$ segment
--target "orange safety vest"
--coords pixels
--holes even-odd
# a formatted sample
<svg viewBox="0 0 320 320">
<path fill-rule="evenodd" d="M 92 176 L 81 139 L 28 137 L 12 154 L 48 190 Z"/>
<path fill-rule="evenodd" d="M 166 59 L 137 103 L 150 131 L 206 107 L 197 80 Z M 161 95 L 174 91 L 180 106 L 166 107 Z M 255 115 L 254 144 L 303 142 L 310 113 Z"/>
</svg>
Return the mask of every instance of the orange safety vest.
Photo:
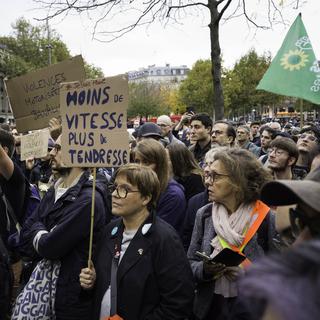
<svg viewBox="0 0 320 320">
<path fill-rule="evenodd" d="M 241 245 L 238 247 L 229 244 L 222 238 L 218 236 L 220 243 L 223 248 L 229 248 L 243 255 L 245 254 L 241 253 L 247 244 L 252 238 L 259 228 L 261 224 L 270 210 L 270 208 L 260 200 L 257 200 L 251 214 L 251 217 L 250 224 L 247 230 L 245 230 L 245 236 Z M 247 258 L 241 263 L 240 267 L 246 267 L 250 265 L 251 261 Z"/>
</svg>

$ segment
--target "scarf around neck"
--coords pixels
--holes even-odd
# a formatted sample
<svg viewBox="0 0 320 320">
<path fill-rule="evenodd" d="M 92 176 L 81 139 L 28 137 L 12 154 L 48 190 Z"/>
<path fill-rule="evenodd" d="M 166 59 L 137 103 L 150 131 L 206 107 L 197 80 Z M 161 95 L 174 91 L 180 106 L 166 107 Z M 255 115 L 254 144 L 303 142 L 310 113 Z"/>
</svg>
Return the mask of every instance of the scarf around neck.
<svg viewBox="0 0 320 320">
<path fill-rule="evenodd" d="M 212 240 L 211 243 L 213 250 L 211 257 L 215 257 L 223 248 L 219 240 L 219 237 L 226 241 L 229 245 L 233 245 L 239 247 L 242 243 L 245 237 L 244 232 L 250 224 L 251 217 L 251 213 L 253 209 L 253 205 L 245 205 L 241 204 L 236 211 L 229 215 L 227 209 L 221 204 L 213 202 L 212 209 L 212 219 L 214 228 L 216 235 Z M 215 281 L 215 293 L 223 296 L 226 298 L 238 296 L 236 282 L 228 280 L 225 276 L 222 276 Z"/>
</svg>

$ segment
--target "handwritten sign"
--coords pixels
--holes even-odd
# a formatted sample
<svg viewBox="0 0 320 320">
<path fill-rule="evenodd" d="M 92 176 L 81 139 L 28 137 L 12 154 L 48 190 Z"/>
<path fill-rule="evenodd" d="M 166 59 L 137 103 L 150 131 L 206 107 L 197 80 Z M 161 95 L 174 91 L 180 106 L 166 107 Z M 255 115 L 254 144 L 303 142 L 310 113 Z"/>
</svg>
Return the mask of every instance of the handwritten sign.
<svg viewBox="0 0 320 320">
<path fill-rule="evenodd" d="M 85 79 L 85 74 L 83 61 L 81 56 L 77 56 L 68 60 L 34 71 L 22 76 L 11 79 L 6 83 L 8 95 L 16 122 L 17 130 L 21 132 L 48 127 L 49 120 L 60 115 L 59 106 L 59 87 L 62 82 L 75 81 L 81 81 Z"/>
<path fill-rule="evenodd" d="M 48 129 L 43 129 L 45 130 L 39 130 L 23 136 L 21 136 L 21 160 L 25 160 L 31 158 L 39 158 L 44 157 L 47 155 L 48 149 L 48 142 L 50 134 Z"/>
<path fill-rule="evenodd" d="M 82 83 L 78 82 L 66 83 L 62 84 L 60 90 L 60 108 L 62 120 L 62 158 L 64 163 L 69 167 L 116 167 L 129 162 L 129 148 L 127 126 L 128 86 L 128 80 L 126 76 L 121 76 L 92 80 L 88 80 Z"/>
</svg>

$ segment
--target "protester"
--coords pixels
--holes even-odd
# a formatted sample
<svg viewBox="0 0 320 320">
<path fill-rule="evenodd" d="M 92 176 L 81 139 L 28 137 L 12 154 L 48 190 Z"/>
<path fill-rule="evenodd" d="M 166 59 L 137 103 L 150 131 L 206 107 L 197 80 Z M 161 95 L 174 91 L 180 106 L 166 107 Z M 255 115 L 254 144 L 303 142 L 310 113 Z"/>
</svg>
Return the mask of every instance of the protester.
<svg viewBox="0 0 320 320">
<path fill-rule="evenodd" d="M 261 136 L 261 141 L 260 158 L 259 158 L 260 160 L 263 164 L 266 163 L 266 162 L 268 158 L 268 151 L 271 141 L 275 138 L 276 132 L 276 131 L 266 126 L 262 131 Z"/>
<path fill-rule="evenodd" d="M 275 180 L 282 179 L 287 179 L 291 180 L 296 178 L 293 173 L 293 168 L 298 158 L 298 149 L 295 143 L 292 139 L 280 137 L 275 139 L 271 142 L 268 160 L 268 167 L 272 172 L 273 176 Z"/>
<path fill-rule="evenodd" d="M 191 117 L 195 114 L 192 112 L 185 112 L 182 116 L 179 122 L 174 127 L 172 131 L 172 133 L 188 147 L 190 144 L 190 140 L 188 136 L 188 135 L 190 132 L 189 123 L 190 125 L 190 121 Z"/>
<path fill-rule="evenodd" d="M 246 304 L 252 315 L 252 319 L 256 320 L 260 319 L 285 320 L 318 320 L 320 312 L 319 296 L 320 292 L 320 240 L 313 240 L 291 249 L 279 255 L 261 259 L 258 263 L 250 268 L 247 274 L 240 282 L 240 290 L 246 299 Z M 236 320 L 239 318 L 235 317 L 231 320 Z"/>
<path fill-rule="evenodd" d="M 173 125 L 171 120 L 169 116 L 165 115 L 162 115 L 157 118 L 157 125 L 160 127 L 162 136 L 164 138 L 167 140 L 168 145 L 173 144 L 184 144 L 172 134 L 172 127 Z"/>
<path fill-rule="evenodd" d="M 251 152 L 257 157 L 260 155 L 260 148 L 250 141 L 250 128 L 246 126 L 242 125 L 237 128 L 237 143 L 240 148 L 247 150 Z"/>
<path fill-rule="evenodd" d="M 300 177 L 300 180 L 304 178 L 310 170 L 312 161 L 316 150 L 319 146 L 320 142 L 320 134 L 319 130 L 315 127 L 310 126 L 301 130 L 300 135 L 298 139 L 297 144 L 299 155 L 297 162 L 294 169 L 295 174 Z"/>
<path fill-rule="evenodd" d="M 167 148 L 169 155 L 174 179 L 184 187 L 184 193 L 187 202 L 193 195 L 200 193 L 205 189 L 203 182 L 203 170 L 199 166 L 190 150 L 183 144 L 168 144 Z"/>
<path fill-rule="evenodd" d="M 191 239 L 195 221 L 197 211 L 202 207 L 209 203 L 209 198 L 208 193 L 209 177 L 210 167 L 213 161 L 213 156 L 215 152 L 215 148 L 209 150 L 205 155 L 203 171 L 204 171 L 204 175 L 203 179 L 205 187 L 204 191 L 195 195 L 189 199 L 188 203 L 184 222 L 183 226 L 182 237 L 183 245 L 187 253 L 190 243 Z"/>
<path fill-rule="evenodd" d="M 161 131 L 160 127 L 158 126 L 154 123 L 150 122 L 146 122 L 138 128 L 137 133 L 137 141 L 141 141 L 141 140 L 150 138 L 154 139 L 158 141 L 162 138 Z"/>
<path fill-rule="evenodd" d="M 242 268 L 236 267 L 227 267 L 222 264 L 212 264 L 198 257 L 196 251 L 203 252 L 212 257 L 216 256 L 224 247 L 232 247 L 233 250 L 242 251 L 247 258 L 246 263 L 253 262 L 266 252 L 273 248 L 273 237 L 275 233 L 274 218 L 268 207 L 258 199 L 262 185 L 270 178 L 268 173 L 248 150 L 222 148 L 214 153 L 213 162 L 210 168 L 208 192 L 211 203 L 198 210 L 188 255 L 197 285 L 194 313 L 197 319 L 227 319 L 231 312 L 236 313 L 239 319 L 248 319 L 246 310 L 238 302 L 237 298 L 238 294 L 236 280 Z"/>
<path fill-rule="evenodd" d="M 225 121 L 219 120 L 221 121 L 215 121 L 212 128 L 211 135 L 211 145 L 212 147 L 221 146 L 227 146 L 231 147 L 235 145 L 234 144 L 236 137 L 236 132 L 234 128 L 231 123 Z"/>
<path fill-rule="evenodd" d="M 187 319 L 191 314 L 194 289 L 192 274 L 181 243 L 177 234 L 167 223 L 157 217 L 155 210 L 160 192 L 160 184 L 155 173 L 151 168 L 134 164 L 129 164 L 121 167 L 116 174 L 112 197 L 112 213 L 120 218 L 109 224 L 104 232 L 101 249 L 95 266 L 96 270 L 86 268 L 81 271 L 80 282 L 84 289 L 91 289 L 95 285 L 96 292 L 93 313 L 90 319 L 106 319 L 110 316 L 118 315 L 118 319 L 132 320 L 143 319 Z"/>
<path fill-rule="evenodd" d="M 298 241 L 298 242 L 320 236 L 320 200 L 319 196 L 320 192 L 320 170 L 315 170 L 307 176 L 305 180 L 301 181 L 283 180 L 269 182 L 261 189 L 261 198 L 266 203 L 273 206 L 285 206 L 296 205 L 296 207 L 290 209 L 288 214 L 284 217 L 287 221 L 287 227 L 289 228 L 294 240 Z"/>
<path fill-rule="evenodd" d="M 15 272 L 15 282 L 19 282 L 19 257 L 15 251 L 8 247 L 8 237 L 17 231 L 16 224 L 23 222 L 24 215 L 25 201 L 28 195 L 27 182 L 19 166 L 11 159 L 14 153 L 15 143 L 14 137 L 7 131 L 0 129 L 0 192 L 1 196 L 0 201 L 0 249 L 1 257 L 0 262 L 0 315 L 5 316 L 9 311 L 13 284 L 12 265 Z"/>
<path fill-rule="evenodd" d="M 170 176 L 170 170 L 168 156 L 165 148 L 158 142 L 153 139 L 145 139 L 138 143 L 134 151 L 134 158 L 136 163 L 151 167 L 156 173 L 160 182 L 160 195 L 156 211 L 157 215 L 171 225 L 180 233 L 184 221 L 186 206 L 186 201 L 184 193 L 184 188 Z"/>
<path fill-rule="evenodd" d="M 210 150 L 211 146 L 211 140 L 212 120 L 207 113 L 199 113 L 191 117 L 190 122 L 191 135 L 190 139 L 191 139 L 197 142 L 189 147 L 189 150 L 193 153 L 195 158 L 201 166 L 203 162 L 206 152 Z"/>
<path fill-rule="evenodd" d="M 26 285 L 17 299 L 12 319 L 18 319 L 18 317 L 32 317 L 31 312 L 40 317 L 50 309 L 49 318 L 64 319 L 91 319 L 90 311 L 92 299 L 91 295 L 81 289 L 78 277 L 80 270 L 88 264 L 88 253 L 92 199 L 92 181 L 89 170 L 82 168 L 74 167 L 70 168 L 65 166 L 61 158 L 61 136 L 60 136 L 50 154 L 52 158 L 52 168 L 60 173 L 60 179 L 49 190 L 41 202 L 39 207 L 25 223 L 20 234 L 21 251 L 27 255 L 36 259 L 42 259 L 38 264 L 30 280 L 39 290 L 33 290 L 33 285 Z M 95 244 L 105 223 L 109 221 L 111 213 L 106 211 L 108 207 L 106 186 L 97 181 L 95 193 L 95 211 L 93 232 L 93 258 L 95 258 Z M 53 271 L 52 278 L 37 277 L 37 272 L 41 271 L 43 267 L 46 275 Z M 53 288 L 49 296 L 45 296 L 47 287 Z M 42 281 L 39 285 L 38 281 Z"/>
<path fill-rule="evenodd" d="M 252 121 L 254 122 L 251 122 L 250 126 L 251 138 L 251 142 L 258 146 L 259 147 L 261 146 L 260 135 L 259 133 L 260 123 L 256 121 Z"/>
</svg>

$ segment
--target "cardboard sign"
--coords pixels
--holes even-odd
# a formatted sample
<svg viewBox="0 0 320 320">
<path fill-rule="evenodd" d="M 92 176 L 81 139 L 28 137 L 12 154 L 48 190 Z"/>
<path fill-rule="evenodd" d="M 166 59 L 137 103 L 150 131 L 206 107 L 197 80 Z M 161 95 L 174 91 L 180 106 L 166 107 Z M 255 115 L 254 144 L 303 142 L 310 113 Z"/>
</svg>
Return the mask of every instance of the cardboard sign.
<svg viewBox="0 0 320 320">
<path fill-rule="evenodd" d="M 25 160 L 31 158 L 39 158 L 44 157 L 47 155 L 48 149 L 48 142 L 50 135 L 48 128 L 43 130 L 39 130 L 34 132 L 27 135 L 21 136 L 21 160 Z"/>
<path fill-rule="evenodd" d="M 60 90 L 60 109 L 62 120 L 62 158 L 64 163 L 69 167 L 116 167 L 129 162 L 129 143 L 127 127 L 128 85 L 128 80 L 126 76 L 120 75 L 121 76 L 92 80 L 88 80 L 82 83 L 79 82 L 67 83 L 62 84 Z"/>
<path fill-rule="evenodd" d="M 16 122 L 17 130 L 22 133 L 31 130 L 48 127 L 49 120 L 60 115 L 59 106 L 59 87 L 62 82 L 77 81 L 81 81 L 85 79 L 85 73 L 83 61 L 81 56 L 77 56 L 68 60 L 34 71 L 22 76 L 11 79 L 6 83 L 9 99 Z"/>
</svg>

